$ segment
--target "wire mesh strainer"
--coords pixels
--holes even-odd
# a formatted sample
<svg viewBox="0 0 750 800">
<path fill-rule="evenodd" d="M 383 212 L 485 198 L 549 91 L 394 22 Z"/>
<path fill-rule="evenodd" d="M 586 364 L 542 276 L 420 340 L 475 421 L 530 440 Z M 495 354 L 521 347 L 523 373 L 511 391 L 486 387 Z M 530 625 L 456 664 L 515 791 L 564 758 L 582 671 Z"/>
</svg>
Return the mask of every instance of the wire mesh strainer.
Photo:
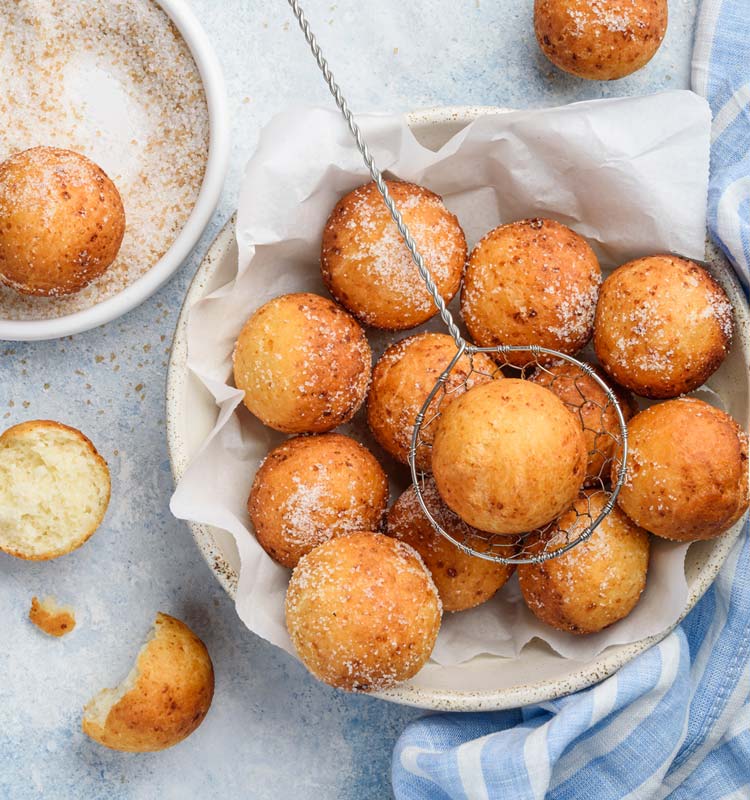
<svg viewBox="0 0 750 800">
<path fill-rule="evenodd" d="M 414 488 L 422 510 L 434 528 L 466 553 L 488 560 L 509 564 L 539 563 L 561 555 L 588 538 L 613 509 L 626 474 L 628 445 L 626 420 L 615 393 L 589 365 L 561 352 L 533 345 L 501 345 L 494 347 L 476 347 L 463 338 L 390 194 L 382 176 L 297 0 L 287 0 L 371 175 L 456 346 L 456 354 L 434 385 L 416 418 L 412 436 L 409 460 Z M 516 534 L 490 534 L 462 525 L 462 536 L 451 535 L 438 521 L 439 513 L 426 498 L 425 488 L 429 475 L 416 466 L 433 439 L 428 433 L 436 428 L 443 409 L 452 396 L 466 391 L 466 382 L 475 374 L 474 357 L 480 353 L 491 355 L 498 367 L 489 378 L 495 378 L 513 369 L 520 378 L 538 379 L 560 396 L 556 385 L 561 379 L 549 366 L 555 362 L 569 364 L 580 371 L 580 382 L 573 380 L 579 399 L 566 392 L 563 401 L 572 412 L 578 415 L 583 430 L 593 434 L 593 446 L 588 456 L 598 456 L 601 465 L 597 473 L 589 478 L 589 488 L 572 510 L 540 531 L 520 531 Z M 448 380 L 462 357 L 468 357 L 472 369 L 457 382 Z M 601 390 L 605 400 L 599 403 L 583 390 L 583 381 L 593 381 Z M 603 424 L 606 415 L 615 415 L 616 431 L 606 424 L 596 426 L 597 407 Z M 602 497 L 607 498 L 598 513 L 594 508 Z M 516 545 L 514 554 L 508 555 L 508 543 Z M 616 478 L 609 487 L 609 476 L 614 471 Z M 612 442 L 619 448 L 617 457 L 613 453 Z M 481 548 L 472 545 L 478 540 L 482 542 Z M 616 469 L 612 470 L 612 459 L 616 459 Z M 527 355 L 528 359 L 519 358 L 520 353 Z M 594 409 L 594 421 L 589 421 Z"/>
</svg>

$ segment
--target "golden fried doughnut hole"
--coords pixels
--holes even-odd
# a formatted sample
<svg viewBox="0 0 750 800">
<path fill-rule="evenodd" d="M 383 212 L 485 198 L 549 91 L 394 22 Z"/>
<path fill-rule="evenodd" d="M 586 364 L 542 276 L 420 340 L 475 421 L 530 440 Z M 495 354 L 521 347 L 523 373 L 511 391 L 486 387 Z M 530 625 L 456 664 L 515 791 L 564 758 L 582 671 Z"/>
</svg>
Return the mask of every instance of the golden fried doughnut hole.
<svg viewBox="0 0 750 800">
<path fill-rule="evenodd" d="M 331 295 L 364 324 L 388 330 L 402 330 L 412 328 L 425 322 L 437 313 L 437 309 L 397 228 L 374 183 L 369 183 L 354 190 L 341 199 L 330 215 L 323 234 L 321 260 L 322 277 Z M 456 217 L 447 210 L 439 196 L 423 187 L 404 182 L 386 181 L 390 193 L 418 247 L 442 297 L 449 303 L 458 290 L 467 254 L 466 239 Z"/>
<path fill-rule="evenodd" d="M 546 388 L 526 380 L 505 379 L 476 386 L 450 404 L 440 418 L 433 446 L 432 465 L 434 477 L 440 494 L 447 505 L 469 525 L 490 533 L 513 534 L 534 530 L 552 521 L 574 502 L 583 483 L 587 458 L 585 439 L 579 423 L 558 397 Z"/>
<path fill-rule="evenodd" d="M 612 80 L 622 78 L 640 69 L 650 61 L 661 45 L 667 29 L 668 15 L 668 0 L 535 0 L 534 18 L 536 37 L 543 52 L 551 62 L 561 69 L 579 77 L 594 80 Z"/>
<path fill-rule="evenodd" d="M 287 628 L 298 656 L 315 677 L 333 686 L 350 691 L 380 691 L 414 676 L 428 660 L 440 628 L 441 608 L 437 589 L 417 553 L 408 545 L 386 536 L 371 532 L 360 532 L 332 539 L 302 558 L 294 571 L 287 591 L 286 606 Z"/>
<path fill-rule="evenodd" d="M 562 555 L 537 564 L 521 564 L 518 568 L 519 583 L 527 607 L 542 621 L 558 629 L 576 634 L 595 633 L 626 617 L 636 605 L 645 587 L 650 553 L 650 536 L 615 507 L 587 539 Z M 524 548 L 535 554 L 562 548 L 570 538 L 579 534 L 600 514 L 609 496 L 603 492 L 598 491 L 581 497 L 560 520 L 545 531 L 534 533 L 526 539 Z"/>
<path fill-rule="evenodd" d="M 259 308 L 246 323 L 239 336 L 234 353 L 234 377 L 236 386 L 245 392 L 244 402 L 248 409 L 265 424 L 284 433 L 315 433 L 326 432 L 351 419 L 364 400 L 371 375 L 371 351 L 363 330 L 342 308 L 326 298 L 311 293 L 297 293 L 277 297 Z"/>
<path fill-rule="evenodd" d="M 721 364 L 729 351 L 733 329 L 732 307 L 725 293 L 704 268 L 688 260 L 668 255 L 659 255 L 633 261 L 615 270 L 603 284 L 596 313 L 594 343 L 597 356 L 604 368 L 614 380 L 641 396 L 653 398 L 671 398 L 693 390 L 705 382 Z"/>
<path fill-rule="evenodd" d="M 329 539 L 352 531 L 377 530 L 381 526 L 387 505 L 389 490 L 387 477 L 376 458 L 362 445 L 345 435 L 330 433 L 295 438 L 286 441 L 269 453 L 256 474 L 248 502 L 248 508 L 257 539 L 266 552 L 281 565 L 293 568 L 302 556 Z"/>
<path fill-rule="evenodd" d="M 35 147 L 12 156 L 0 164 L 0 281 L 25 295 L 56 296 L 78 292 L 105 271 L 117 256 L 125 230 L 125 213 L 118 190 L 102 169 L 84 156 L 68 150 L 49 147 Z"/>
<path fill-rule="evenodd" d="M 489 600 L 506 583 L 513 573 L 513 566 L 466 554 L 445 537 L 436 531 L 425 515 L 419 503 L 415 489 L 412 484 L 399 498 L 388 513 L 387 533 L 413 547 L 421 556 L 437 587 L 445 611 L 454 612 L 472 608 Z M 423 484 L 422 495 L 431 514 L 446 532 L 456 540 L 479 552 L 503 552 L 508 559 L 516 553 L 516 546 L 511 543 L 504 545 L 490 545 L 492 537 L 470 527 L 445 505 L 440 496 L 433 480 L 429 479 Z"/>
<path fill-rule="evenodd" d="M 748 508 L 748 436 L 729 415 L 696 398 L 679 398 L 648 408 L 634 417 L 629 424 L 629 450 L 626 480 L 617 501 L 621 509 L 641 527 L 665 539 L 687 541 L 716 538 L 730 528 Z"/>
<path fill-rule="evenodd" d="M 455 342 L 448 334 L 424 333 L 393 343 L 385 352 L 374 368 L 367 404 L 367 420 L 374 437 L 383 448 L 400 462 L 407 463 L 416 418 L 437 380 L 457 353 Z M 428 410 L 421 431 L 422 444 L 416 452 L 418 470 L 429 471 L 431 467 L 431 446 L 437 426 L 436 422 L 431 422 L 438 410 L 444 410 L 450 402 L 469 388 L 502 376 L 497 366 L 487 355 L 479 353 L 472 357 L 462 356 L 451 372 L 445 384 L 446 392 L 435 397 Z"/>
<path fill-rule="evenodd" d="M 586 345 L 591 336 L 601 274 L 597 258 L 585 240 L 571 229 L 552 220 L 532 219 L 501 226 L 491 231 L 477 244 L 470 257 L 461 294 L 461 313 L 472 338 L 479 346 L 516 345 L 534 344 L 572 355 Z M 530 360 L 527 352 L 502 357 L 508 361 L 522 367 Z"/>
<path fill-rule="evenodd" d="M 578 418 L 584 433 L 588 455 L 585 484 L 589 485 L 610 479 L 609 466 L 621 433 L 618 417 L 605 392 L 597 382 L 574 365 L 562 361 L 536 371 L 531 380 L 553 391 Z M 617 385 L 611 386 L 619 403 L 626 423 L 638 409 L 631 394 Z M 603 378 L 601 370 L 595 368 L 596 373 Z"/>
</svg>

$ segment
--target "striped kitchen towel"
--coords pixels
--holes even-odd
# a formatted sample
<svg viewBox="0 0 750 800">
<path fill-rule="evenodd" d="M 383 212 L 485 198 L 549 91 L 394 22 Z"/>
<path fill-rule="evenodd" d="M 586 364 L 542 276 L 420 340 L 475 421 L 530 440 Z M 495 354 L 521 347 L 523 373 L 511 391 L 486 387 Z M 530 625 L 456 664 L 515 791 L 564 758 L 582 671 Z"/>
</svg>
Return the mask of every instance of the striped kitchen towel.
<svg viewBox="0 0 750 800">
<path fill-rule="evenodd" d="M 395 748 L 392 771 L 393 789 L 398 800 L 532 800 L 596 800 L 670 798 L 674 800 L 750 800 L 750 547 L 747 525 L 715 582 L 681 626 L 661 642 L 597 686 L 561 699 L 513 711 L 475 714 L 437 714 L 417 720 L 405 730 Z M 695 90 L 708 98 L 714 115 L 709 221 L 711 233 L 735 266 L 747 288 L 750 276 L 750 0 L 703 0 L 696 35 L 693 80 Z"/>
</svg>

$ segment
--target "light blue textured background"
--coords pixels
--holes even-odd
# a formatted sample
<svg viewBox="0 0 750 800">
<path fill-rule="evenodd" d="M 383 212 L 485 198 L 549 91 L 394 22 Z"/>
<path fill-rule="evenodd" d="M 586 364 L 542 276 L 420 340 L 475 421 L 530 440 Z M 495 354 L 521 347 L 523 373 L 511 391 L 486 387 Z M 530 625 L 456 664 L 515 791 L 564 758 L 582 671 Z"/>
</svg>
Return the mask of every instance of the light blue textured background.
<svg viewBox="0 0 750 800">
<path fill-rule="evenodd" d="M 185 525 L 172 519 L 167 508 L 172 486 L 165 444 L 164 386 L 169 346 L 184 292 L 205 250 L 234 207 L 243 166 L 254 146 L 259 128 L 277 111 L 293 103 L 332 103 L 283 1 L 193 0 L 192 6 L 210 34 L 225 70 L 233 119 L 233 148 L 230 172 L 221 204 L 195 253 L 168 285 L 134 312 L 98 330 L 56 342 L 28 344 L 0 343 L 0 428 L 31 418 L 52 418 L 77 426 L 89 435 L 112 467 L 113 499 L 104 526 L 81 550 L 54 562 L 36 564 L 0 557 L 0 798 L 109 798 L 210 798 L 307 799 L 389 797 L 390 749 L 403 726 L 420 712 L 360 696 L 345 696 L 315 682 L 296 662 L 247 631 L 200 556 Z M 697 0 L 670 0 L 671 25 L 664 45 L 648 68 L 614 84 L 586 83 L 557 72 L 540 55 L 532 34 L 532 0 L 385 0 L 374 4 L 309 0 L 304 6 L 354 110 L 404 110 L 447 104 L 534 106 L 687 87 Z M 214 661 L 217 679 L 215 701 L 205 723 L 186 742 L 161 754 L 129 755 L 110 752 L 90 742 L 80 731 L 81 706 L 100 687 L 115 684 L 126 672 L 158 609 L 185 619 L 206 642 Z M 62 641 L 42 636 L 26 619 L 31 595 L 50 593 L 76 606 L 80 627 Z"/>
</svg>

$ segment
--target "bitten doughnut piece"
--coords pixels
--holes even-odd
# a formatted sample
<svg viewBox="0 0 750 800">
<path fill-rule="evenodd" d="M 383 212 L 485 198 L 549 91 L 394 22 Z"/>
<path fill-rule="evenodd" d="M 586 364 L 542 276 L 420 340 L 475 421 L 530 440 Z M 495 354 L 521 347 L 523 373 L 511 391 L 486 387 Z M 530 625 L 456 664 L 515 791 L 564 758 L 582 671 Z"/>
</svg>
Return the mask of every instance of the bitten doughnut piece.
<svg viewBox="0 0 750 800">
<path fill-rule="evenodd" d="M 562 361 L 536 371 L 531 380 L 555 393 L 578 419 L 584 433 L 588 455 L 585 481 L 587 485 L 609 481 L 611 459 L 622 434 L 616 410 L 602 387 L 591 377 L 586 375 L 574 365 Z M 637 407 L 631 394 L 620 387 L 611 385 L 626 422 L 636 413 Z M 604 377 L 599 369 L 595 369 L 598 376 Z"/>
<path fill-rule="evenodd" d="M 519 582 L 524 599 L 532 613 L 545 623 L 561 630 L 576 634 L 595 633 L 626 617 L 636 606 L 645 587 L 650 553 L 650 539 L 647 533 L 636 525 L 615 507 L 589 537 L 564 554 L 537 564 L 523 564 L 518 567 Z M 544 531 L 535 533 L 526 539 L 525 548 L 533 555 L 562 548 L 594 521 L 609 498 L 605 492 L 598 491 L 581 497 L 561 519 Z"/>
<path fill-rule="evenodd" d="M 636 523 L 647 530 L 666 539 L 688 541 L 715 538 L 730 528 L 748 508 L 748 436 L 729 415 L 696 398 L 680 398 L 647 408 L 629 422 L 629 449 L 626 480 L 618 497 L 618 505 Z"/>
<path fill-rule="evenodd" d="M 536 37 L 543 52 L 551 62 L 561 69 L 576 76 L 593 80 L 610 80 L 622 78 L 640 69 L 650 61 L 661 45 L 667 29 L 668 17 L 668 0 L 535 0 L 534 18 Z"/>
<path fill-rule="evenodd" d="M 29 614 L 30 621 L 43 632 L 54 637 L 61 637 L 69 633 L 75 628 L 76 622 L 73 609 L 68 606 L 60 606 L 53 597 L 47 596 L 41 602 L 35 595 L 32 599 Z"/>
<path fill-rule="evenodd" d="M 369 426 L 379 444 L 398 461 L 407 463 L 416 418 L 434 385 L 458 351 L 450 335 L 437 333 L 424 333 L 394 343 L 388 348 L 375 366 L 367 402 L 367 418 Z M 450 402 L 471 387 L 502 376 L 496 364 L 486 354 L 478 353 L 471 356 L 462 356 L 451 372 L 445 384 L 445 391 L 434 398 L 426 414 L 421 431 L 422 444 L 416 450 L 417 467 L 425 472 L 431 469 L 431 447 L 437 424 L 431 421 L 439 410 L 444 410 Z"/>
<path fill-rule="evenodd" d="M 214 690 L 214 675 L 212 663 L 205 645 L 183 622 L 163 613 L 158 613 L 150 636 L 138 654 L 135 665 L 124 681 L 117 688 L 101 690 L 85 707 L 82 724 L 83 732 L 100 744 L 115 750 L 129 752 L 149 752 L 162 750 L 174 746 L 195 731 L 206 716 L 212 701 Z"/>
<path fill-rule="evenodd" d="M 47 560 L 66 554 L 79 547 L 97 530 L 105 515 L 110 497 L 110 477 L 107 465 L 94 446 L 79 430 L 53 421 L 39 420 L 22 423 L 6 430 L 0 437 L 0 550 L 17 557 L 34 560 Z"/>
<path fill-rule="evenodd" d="M 732 307 L 725 293 L 704 268 L 691 261 L 670 255 L 659 255 L 633 261 L 615 270 L 603 284 L 596 313 L 594 344 L 598 360 L 614 380 L 641 396 L 652 398 L 671 398 L 694 390 L 706 381 L 719 367 L 729 351 L 733 330 Z"/>
<path fill-rule="evenodd" d="M 578 421 L 557 396 L 547 389 L 527 380 L 505 379 L 477 386 L 452 402 L 440 417 L 433 447 L 432 468 L 438 489 L 445 503 L 467 523 L 483 531 L 501 534 L 519 534 L 541 527 L 553 520 L 574 502 L 583 484 L 587 459 L 585 439 Z"/>
<path fill-rule="evenodd" d="M 234 353 L 234 377 L 237 388 L 243 390 L 245 406 L 266 425 L 284 433 L 317 433 L 326 432 L 351 419 L 365 399 L 371 375 L 371 351 L 363 330 L 342 308 L 326 298 L 311 293 L 297 293 L 277 297 L 259 308 L 246 323 L 239 336 Z"/>
<path fill-rule="evenodd" d="M 248 508 L 258 541 L 272 558 L 286 567 L 294 568 L 301 557 L 322 543 L 337 536 L 355 531 L 380 529 L 385 512 L 389 493 L 388 480 L 378 461 L 363 445 L 344 435 L 331 433 L 293 438 L 272 450 L 256 474 L 248 502 Z"/>
<path fill-rule="evenodd" d="M 445 611 L 454 612 L 475 607 L 491 599 L 513 574 L 514 566 L 466 554 L 434 528 L 421 508 L 413 484 L 402 494 L 388 513 L 387 533 L 413 547 L 421 556 L 437 587 Z M 469 526 L 447 507 L 442 500 L 432 479 L 424 481 L 422 495 L 431 514 L 446 532 L 456 540 L 479 552 L 502 553 L 510 559 L 517 550 L 513 543 L 503 544 L 491 543 L 492 537 Z"/>
<path fill-rule="evenodd" d="M 333 686 L 350 691 L 379 691 L 412 677 L 421 669 L 431 654 L 441 623 L 441 605 L 436 587 L 417 553 L 408 545 L 386 536 L 371 532 L 360 532 L 330 540 L 302 558 L 293 573 L 286 597 L 286 623 L 293 644 L 300 659 L 316 678 Z"/>
<path fill-rule="evenodd" d="M 117 256 L 125 231 L 125 213 L 118 190 L 103 170 L 83 155 L 54 147 L 36 147 L 13 155 L 0 165 L 0 280 L 20 293 L 43 296 L 58 296 L 78 292 L 107 269 Z"/>
<path fill-rule="evenodd" d="M 375 184 L 369 183 L 354 190 L 341 199 L 332 212 L 324 229 L 321 256 L 322 277 L 331 295 L 364 324 L 388 330 L 404 330 L 420 325 L 435 315 L 437 310 L 412 258 Z M 423 187 L 406 182 L 386 181 L 388 189 L 418 247 L 442 297 L 448 303 L 458 290 L 467 255 L 466 240 L 457 218 L 447 210 L 439 196 Z"/>
<path fill-rule="evenodd" d="M 601 275 L 598 259 L 583 237 L 558 222 L 544 219 L 530 219 L 501 226 L 491 231 L 477 244 L 470 257 L 461 294 L 461 313 L 472 338 L 478 345 L 486 347 L 533 344 L 573 355 L 586 345 L 591 337 Z M 530 360 L 527 352 L 502 357 L 520 367 Z"/>
</svg>

